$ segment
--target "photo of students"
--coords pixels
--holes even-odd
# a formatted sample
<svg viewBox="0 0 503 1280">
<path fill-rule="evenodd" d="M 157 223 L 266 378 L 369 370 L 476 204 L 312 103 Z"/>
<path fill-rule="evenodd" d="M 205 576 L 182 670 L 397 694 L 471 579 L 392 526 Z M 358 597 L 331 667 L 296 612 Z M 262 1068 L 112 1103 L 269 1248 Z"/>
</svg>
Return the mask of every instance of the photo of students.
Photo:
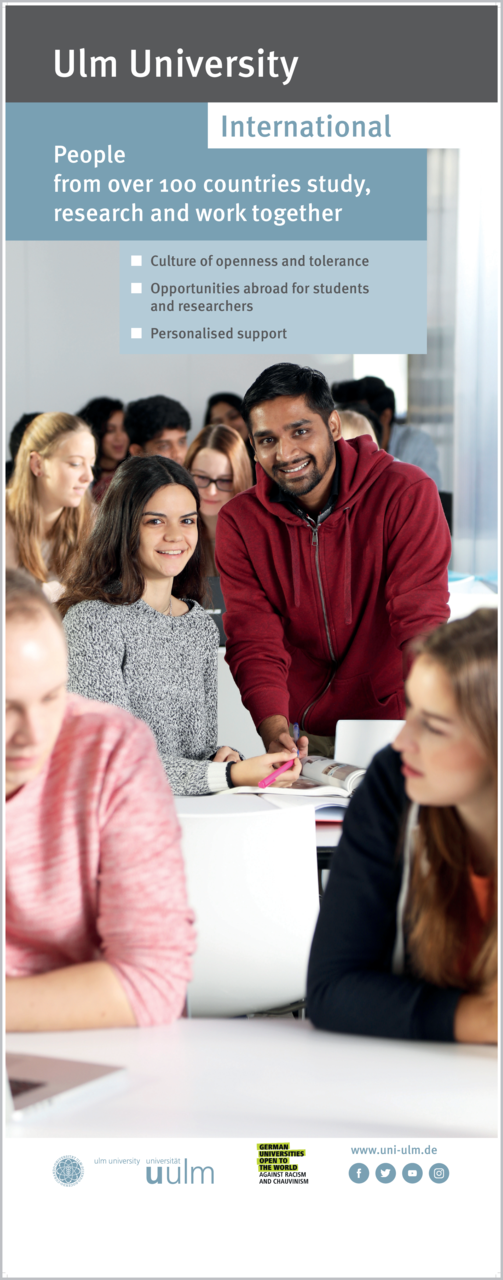
<svg viewBox="0 0 503 1280">
<path fill-rule="evenodd" d="M 92 525 L 93 510 L 89 492 L 95 459 L 95 440 L 90 427 L 77 417 L 64 413 L 44 413 L 35 418 L 25 431 L 18 449 L 14 470 L 6 497 L 7 516 L 6 529 L 6 568 L 22 567 L 43 584 L 49 598 L 56 600 L 75 560 L 85 544 Z"/>
<path fill-rule="evenodd" d="M 204 427 L 189 447 L 185 462 L 185 466 L 193 476 L 199 491 L 200 500 L 199 517 L 199 535 L 204 574 L 211 603 L 208 607 L 218 627 L 221 645 L 225 645 L 226 641 L 222 618 L 225 608 L 214 558 L 217 519 L 221 508 L 236 494 L 250 488 L 253 482 L 250 461 L 241 437 L 232 427 L 221 424 Z"/>
<path fill-rule="evenodd" d="M 416 646 L 416 657 L 406 682 L 407 722 L 392 745 L 375 756 L 348 809 L 324 896 L 312 947 L 308 981 L 308 1014 L 315 1025 L 327 1030 L 368 1035 L 468 1043 L 497 1043 L 497 612 L 481 608 L 468 617 L 440 627 Z"/>
<path fill-rule="evenodd" d="M 246 447 L 252 470 L 252 483 L 255 484 L 256 478 L 254 450 L 249 437 L 247 426 L 242 414 L 242 398 L 230 392 L 217 392 L 209 397 L 206 408 L 204 426 L 223 424 L 231 427 L 239 433 Z"/>
<path fill-rule="evenodd" d="M 124 428 L 124 406 L 122 401 L 105 397 L 97 397 L 87 403 L 77 416 L 91 427 L 96 443 L 96 463 L 94 469 L 95 478 L 91 491 L 94 503 L 100 502 L 118 466 L 127 455 L 129 448 L 129 438 Z"/>
<path fill-rule="evenodd" d="M 149 724 L 174 794 L 203 795 L 241 785 L 256 785 L 282 763 L 292 759 L 292 769 L 282 774 L 275 785 L 288 786 L 297 778 L 301 768 L 295 747 L 241 761 L 239 752 L 227 746 L 217 747 L 217 668 L 219 635 L 212 619 L 200 604 L 204 594 L 204 578 L 198 534 L 199 490 L 188 471 L 163 457 L 127 458 L 117 472 L 100 507 L 92 534 L 59 605 L 67 636 L 69 651 L 69 690 L 127 709 Z"/>
<path fill-rule="evenodd" d="M 403 682 L 404 652 L 409 642 L 447 619 L 450 536 L 435 485 L 420 469 L 397 463 L 366 434 L 345 442 L 327 382 L 319 371 L 292 364 L 276 364 L 265 370 L 246 393 L 242 404 L 259 464 L 257 486 L 230 501 L 222 511 L 217 526 L 216 557 L 226 608 L 227 662 L 267 750 L 292 749 L 289 721 L 300 723 L 300 749 L 333 757 L 335 725 L 339 719 L 401 719 L 404 712 Z"/>
<path fill-rule="evenodd" d="M 192 914 L 187 903 L 178 823 L 171 793 L 149 729 L 125 711 L 66 693 L 67 663 L 66 644 L 61 620 L 37 583 L 22 571 L 8 571 L 6 593 L 6 930 L 6 1022 L 8 1031 L 42 1031 L 171 1023 L 182 1012 L 195 940 Z"/>
</svg>

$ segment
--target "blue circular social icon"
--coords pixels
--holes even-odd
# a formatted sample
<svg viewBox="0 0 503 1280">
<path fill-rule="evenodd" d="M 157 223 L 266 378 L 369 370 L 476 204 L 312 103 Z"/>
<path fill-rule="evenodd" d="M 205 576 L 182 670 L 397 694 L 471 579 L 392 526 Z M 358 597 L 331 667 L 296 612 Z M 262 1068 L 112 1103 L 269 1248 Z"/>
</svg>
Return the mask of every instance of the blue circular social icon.
<svg viewBox="0 0 503 1280">
<path fill-rule="evenodd" d="M 70 1155 L 58 1158 L 53 1167 L 53 1173 L 55 1178 L 61 1186 L 68 1187 L 76 1185 L 81 1181 L 84 1173 L 84 1169 L 83 1165 L 79 1159 Z"/>
<path fill-rule="evenodd" d="M 449 1169 L 445 1164 L 438 1162 L 430 1167 L 429 1174 L 430 1179 L 435 1183 L 444 1183 L 449 1177 Z"/>
<path fill-rule="evenodd" d="M 396 1178 L 396 1171 L 394 1166 L 389 1163 L 381 1163 L 376 1169 L 375 1174 L 378 1181 L 383 1184 L 390 1183 Z"/>
<path fill-rule="evenodd" d="M 415 1163 L 409 1163 L 402 1169 L 402 1176 L 406 1182 L 412 1184 L 417 1183 L 422 1179 L 423 1173 L 421 1166 Z"/>
<path fill-rule="evenodd" d="M 356 1184 L 365 1182 L 369 1176 L 369 1168 L 364 1164 L 358 1163 L 352 1165 L 349 1170 L 349 1177 Z"/>
</svg>

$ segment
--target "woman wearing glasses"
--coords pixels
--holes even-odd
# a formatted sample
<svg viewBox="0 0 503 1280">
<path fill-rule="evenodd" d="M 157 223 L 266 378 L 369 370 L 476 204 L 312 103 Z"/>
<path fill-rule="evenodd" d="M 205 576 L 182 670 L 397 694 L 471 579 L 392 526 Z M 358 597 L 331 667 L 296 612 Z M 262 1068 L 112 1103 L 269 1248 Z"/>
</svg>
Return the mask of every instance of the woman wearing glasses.
<svg viewBox="0 0 503 1280">
<path fill-rule="evenodd" d="M 234 428 L 223 424 L 215 425 L 210 424 L 202 429 L 189 448 L 184 465 L 191 473 L 199 490 L 200 502 L 200 516 L 199 531 L 204 575 L 206 580 L 208 609 L 212 614 L 219 630 L 220 644 L 225 646 L 226 640 L 222 618 L 225 607 L 215 563 L 214 555 L 217 519 L 221 509 L 233 496 L 251 487 L 253 483 L 250 461 L 242 438 Z"/>
<path fill-rule="evenodd" d="M 156 455 L 127 458 L 118 469 L 99 508 L 94 529 L 57 608 L 64 618 L 69 654 L 68 689 L 73 693 L 124 708 L 149 725 L 174 794 L 203 795 L 242 785 L 255 786 L 280 764 L 292 761 L 292 768 L 281 774 L 274 785 L 289 786 L 300 774 L 300 763 L 295 752 L 284 751 L 245 760 L 230 746 L 217 747 L 217 687 L 218 633 L 210 616 L 200 604 L 204 589 L 198 536 L 200 495 L 192 476 L 177 463 Z"/>
</svg>

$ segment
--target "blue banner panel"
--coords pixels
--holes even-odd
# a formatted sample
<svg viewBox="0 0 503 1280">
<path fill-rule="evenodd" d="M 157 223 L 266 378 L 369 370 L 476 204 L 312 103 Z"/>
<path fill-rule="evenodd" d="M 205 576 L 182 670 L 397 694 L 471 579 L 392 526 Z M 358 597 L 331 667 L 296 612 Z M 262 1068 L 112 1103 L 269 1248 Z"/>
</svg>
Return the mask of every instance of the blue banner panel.
<svg viewBox="0 0 503 1280">
<path fill-rule="evenodd" d="M 236 353 L 253 348 L 267 354 L 309 349 L 319 353 L 365 351 L 426 353 L 426 242 L 420 241 L 253 241 L 222 245 L 220 241 L 150 241 L 121 242 L 121 354 L 147 354 L 208 351 Z"/>
<path fill-rule="evenodd" d="M 140 239 L 246 241 L 420 241 L 426 239 L 426 151 L 421 149 L 365 150 L 321 150 L 229 151 L 207 149 L 207 104 L 145 103 L 12 103 L 7 105 L 7 238 L 19 240 L 97 240 Z"/>
</svg>

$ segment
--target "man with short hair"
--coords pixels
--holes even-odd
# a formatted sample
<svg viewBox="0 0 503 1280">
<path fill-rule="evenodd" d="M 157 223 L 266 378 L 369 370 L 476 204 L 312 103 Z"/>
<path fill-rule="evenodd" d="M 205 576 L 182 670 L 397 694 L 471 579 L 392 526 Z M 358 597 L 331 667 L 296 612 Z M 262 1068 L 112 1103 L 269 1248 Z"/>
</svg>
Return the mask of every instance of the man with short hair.
<svg viewBox="0 0 503 1280">
<path fill-rule="evenodd" d="M 217 527 L 216 559 L 226 606 L 227 662 L 268 751 L 293 748 L 289 722 L 297 722 L 302 730 L 301 753 L 310 745 L 321 754 L 333 754 L 333 739 L 338 719 L 399 719 L 404 716 L 403 667 L 407 644 L 449 618 L 447 572 L 451 541 L 436 486 L 420 469 L 395 461 L 366 435 L 345 442 L 326 379 L 318 371 L 285 363 L 266 368 L 246 394 L 242 405 L 257 459 L 257 486 L 233 498 L 221 511 Z"/>
<path fill-rule="evenodd" d="M 6 1022 L 8 1031 L 42 1031 L 167 1023 L 181 1015 L 194 945 L 193 916 L 187 904 L 179 828 L 171 792 L 148 726 L 121 709 L 66 693 L 67 671 L 66 643 L 61 620 L 35 581 L 21 571 L 7 571 L 6 602 Z"/>
<path fill-rule="evenodd" d="M 126 408 L 124 426 L 130 441 L 130 454 L 140 456 L 152 454 L 165 457 L 183 465 L 187 451 L 187 438 L 191 425 L 190 417 L 186 409 L 177 401 L 162 395 L 157 395 L 131 402 Z"/>
</svg>

